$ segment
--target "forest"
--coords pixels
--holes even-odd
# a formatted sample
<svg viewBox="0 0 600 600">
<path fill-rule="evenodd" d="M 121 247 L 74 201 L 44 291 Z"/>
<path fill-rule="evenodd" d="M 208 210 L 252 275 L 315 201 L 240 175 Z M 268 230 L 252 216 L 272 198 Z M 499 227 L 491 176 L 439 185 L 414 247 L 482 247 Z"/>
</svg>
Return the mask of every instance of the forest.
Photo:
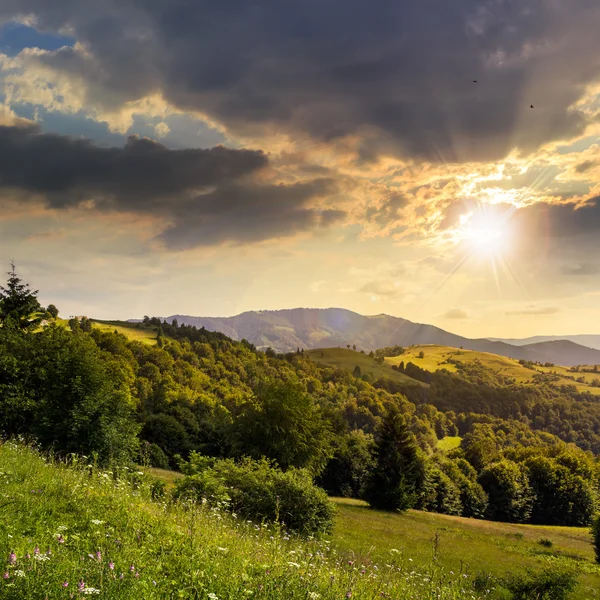
<svg viewBox="0 0 600 600">
<path fill-rule="evenodd" d="M 61 322 L 56 307 L 41 308 L 35 292 L 12 270 L 5 287 L 0 288 L 0 429 L 5 437 L 21 436 L 60 456 L 75 454 L 91 456 L 100 464 L 145 464 L 165 469 L 182 469 L 192 473 L 196 464 L 222 476 L 238 477 L 235 465 L 251 464 L 251 472 L 264 473 L 262 465 L 312 481 L 331 495 L 363 498 L 374 508 L 396 510 L 412 509 L 519 523 L 589 525 L 598 505 L 600 467 L 596 454 L 600 446 L 600 405 L 595 399 L 546 385 L 528 389 L 495 376 L 476 366 L 462 366 L 456 374 L 422 372 L 413 365 L 400 365 L 403 372 L 430 385 L 403 389 L 386 380 L 370 382 L 347 370 L 319 367 L 301 351 L 280 355 L 272 351 L 261 352 L 245 341 L 236 342 L 221 334 L 149 318 L 137 327 L 153 327 L 157 333 L 156 346 L 130 340 L 124 334 L 96 329 L 87 318 Z M 440 438 L 461 435 L 461 447 L 446 453 L 438 448 Z"/>
</svg>

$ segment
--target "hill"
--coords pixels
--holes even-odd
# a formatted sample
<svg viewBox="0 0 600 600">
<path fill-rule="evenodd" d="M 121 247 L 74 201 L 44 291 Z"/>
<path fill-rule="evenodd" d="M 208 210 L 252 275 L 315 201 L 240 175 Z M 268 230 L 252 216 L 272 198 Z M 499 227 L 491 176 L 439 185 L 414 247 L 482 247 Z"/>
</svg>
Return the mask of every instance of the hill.
<svg viewBox="0 0 600 600">
<path fill-rule="evenodd" d="M 588 348 L 573 343 L 566 345 L 562 342 L 516 346 L 500 341 L 491 341 L 487 339 L 469 339 L 443 330 L 437 327 L 383 314 L 371 316 L 365 316 L 340 308 L 316 309 L 299 308 L 279 311 L 252 311 L 225 318 L 172 315 L 165 318 L 169 323 L 176 319 L 178 323 L 220 332 L 235 340 L 245 339 L 260 349 L 272 348 L 279 352 L 291 352 L 298 348 L 309 349 L 340 347 L 355 345 L 360 350 L 368 351 L 395 345 L 407 346 L 425 344 L 436 344 L 492 353 L 513 358 L 545 363 L 550 362 L 567 366 L 582 364 L 600 364 L 600 350 Z"/>
<path fill-rule="evenodd" d="M 571 600 L 593 599 L 600 586 L 600 566 L 594 563 L 590 534 L 586 528 L 550 527 L 506 524 L 412 511 L 401 515 L 370 510 L 360 501 L 333 498 L 338 510 L 333 533 L 327 540 L 304 540 L 282 534 L 278 530 L 237 521 L 223 512 L 199 506 L 188 508 L 165 497 L 151 500 L 160 486 L 142 471 L 103 472 L 94 468 L 53 463 L 28 448 L 11 443 L 0 444 L 0 466 L 5 494 L 14 501 L 4 502 L 0 551 L 6 558 L 0 590 L 2 598 L 29 600 L 45 597 L 68 598 L 88 595 L 118 600 L 136 597 L 226 600 L 249 597 L 265 600 L 292 600 L 349 598 L 368 600 L 377 597 L 453 600 L 513 597 L 496 583 L 507 575 L 520 575 L 526 567 L 536 571 L 570 569 L 578 573 L 578 583 Z M 474 583 L 483 579 L 491 593 L 475 591 Z"/>
<path fill-rule="evenodd" d="M 599 379 L 599 375 L 592 373 L 575 373 L 563 366 L 543 366 L 535 364 L 524 365 L 513 359 L 490 353 L 459 349 L 437 345 L 425 345 L 406 348 L 404 354 L 396 357 L 389 357 L 384 360 L 390 365 L 398 365 L 402 362 L 406 363 L 411 362 L 424 370 L 432 372 L 444 369 L 452 373 L 458 373 L 454 360 L 467 365 L 476 363 L 488 369 L 496 375 L 514 380 L 515 383 L 536 386 L 542 382 L 556 386 L 574 386 L 580 392 L 586 392 L 596 395 L 600 395 L 600 388 L 590 384 L 594 381 Z"/>
<path fill-rule="evenodd" d="M 594 349 L 600 350 L 600 335 L 584 335 L 546 336 L 536 336 L 520 339 L 508 338 L 504 339 L 500 338 L 487 338 L 493 341 L 498 341 L 517 346 L 523 346 L 545 342 L 561 341 L 565 340 Z"/>
<path fill-rule="evenodd" d="M 381 363 L 363 353 L 343 348 L 325 348 L 327 349 L 305 351 L 305 355 L 314 360 L 317 364 L 337 368 L 346 369 L 353 372 L 358 365 L 361 375 L 369 374 L 371 377 L 370 381 L 376 381 L 382 378 L 388 378 L 403 385 L 427 387 L 427 385 L 393 369 L 390 364 L 385 362 Z"/>
</svg>

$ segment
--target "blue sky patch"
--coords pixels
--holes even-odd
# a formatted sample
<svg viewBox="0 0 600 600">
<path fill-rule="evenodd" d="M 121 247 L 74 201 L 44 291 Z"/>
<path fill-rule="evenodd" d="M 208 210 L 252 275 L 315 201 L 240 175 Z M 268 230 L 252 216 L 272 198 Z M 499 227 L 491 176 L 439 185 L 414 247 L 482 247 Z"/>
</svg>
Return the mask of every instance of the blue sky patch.
<svg viewBox="0 0 600 600">
<path fill-rule="evenodd" d="M 25 48 L 35 47 L 45 50 L 55 50 L 64 46 L 72 46 L 75 42 L 74 38 L 57 34 L 43 33 L 38 31 L 34 28 L 20 23 L 12 22 L 0 27 L 0 53 L 6 54 L 10 56 L 15 56 Z"/>
</svg>

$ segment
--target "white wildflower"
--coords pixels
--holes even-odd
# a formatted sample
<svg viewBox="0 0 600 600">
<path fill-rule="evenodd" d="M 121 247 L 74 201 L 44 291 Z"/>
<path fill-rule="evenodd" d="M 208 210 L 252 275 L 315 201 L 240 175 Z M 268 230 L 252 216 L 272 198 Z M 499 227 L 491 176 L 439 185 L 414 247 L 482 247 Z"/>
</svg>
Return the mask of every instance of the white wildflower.
<svg viewBox="0 0 600 600">
<path fill-rule="evenodd" d="M 317 600 L 319 597 L 320 599 L 320 594 L 317 594 L 319 593 L 312 591 L 314 592 L 309 592 L 308 597 L 308 598 L 312 600 Z"/>
<path fill-rule="evenodd" d="M 96 519 L 92 519 L 91 522 L 92 524 L 96 525 L 100 525 L 104 524 L 104 521 Z"/>
<path fill-rule="evenodd" d="M 100 594 L 100 590 L 92 587 L 87 587 L 83 589 L 82 592 L 85 595 L 91 595 Z"/>
<path fill-rule="evenodd" d="M 15 576 L 20 577 L 25 577 L 25 572 L 22 570 L 17 570 L 14 572 Z"/>
<path fill-rule="evenodd" d="M 300 564 L 299 564 L 295 562 L 287 562 L 288 566 L 292 566 L 298 568 L 300 568 Z"/>
<path fill-rule="evenodd" d="M 219 600 L 217 595 L 211 592 L 211 593 L 208 594 L 208 598 L 211 600 Z"/>
</svg>

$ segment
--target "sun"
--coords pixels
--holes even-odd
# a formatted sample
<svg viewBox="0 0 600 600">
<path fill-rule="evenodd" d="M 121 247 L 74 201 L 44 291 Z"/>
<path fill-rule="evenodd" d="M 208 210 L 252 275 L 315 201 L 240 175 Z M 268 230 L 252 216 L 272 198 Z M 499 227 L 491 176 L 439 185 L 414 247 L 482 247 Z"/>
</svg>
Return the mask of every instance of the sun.
<svg viewBox="0 0 600 600">
<path fill-rule="evenodd" d="M 501 255 L 508 249 L 509 241 L 509 232 L 506 223 L 503 219 L 494 218 L 488 215 L 470 215 L 464 222 L 462 234 L 463 239 L 470 248 L 472 253 L 484 256 L 497 256 Z"/>
</svg>

